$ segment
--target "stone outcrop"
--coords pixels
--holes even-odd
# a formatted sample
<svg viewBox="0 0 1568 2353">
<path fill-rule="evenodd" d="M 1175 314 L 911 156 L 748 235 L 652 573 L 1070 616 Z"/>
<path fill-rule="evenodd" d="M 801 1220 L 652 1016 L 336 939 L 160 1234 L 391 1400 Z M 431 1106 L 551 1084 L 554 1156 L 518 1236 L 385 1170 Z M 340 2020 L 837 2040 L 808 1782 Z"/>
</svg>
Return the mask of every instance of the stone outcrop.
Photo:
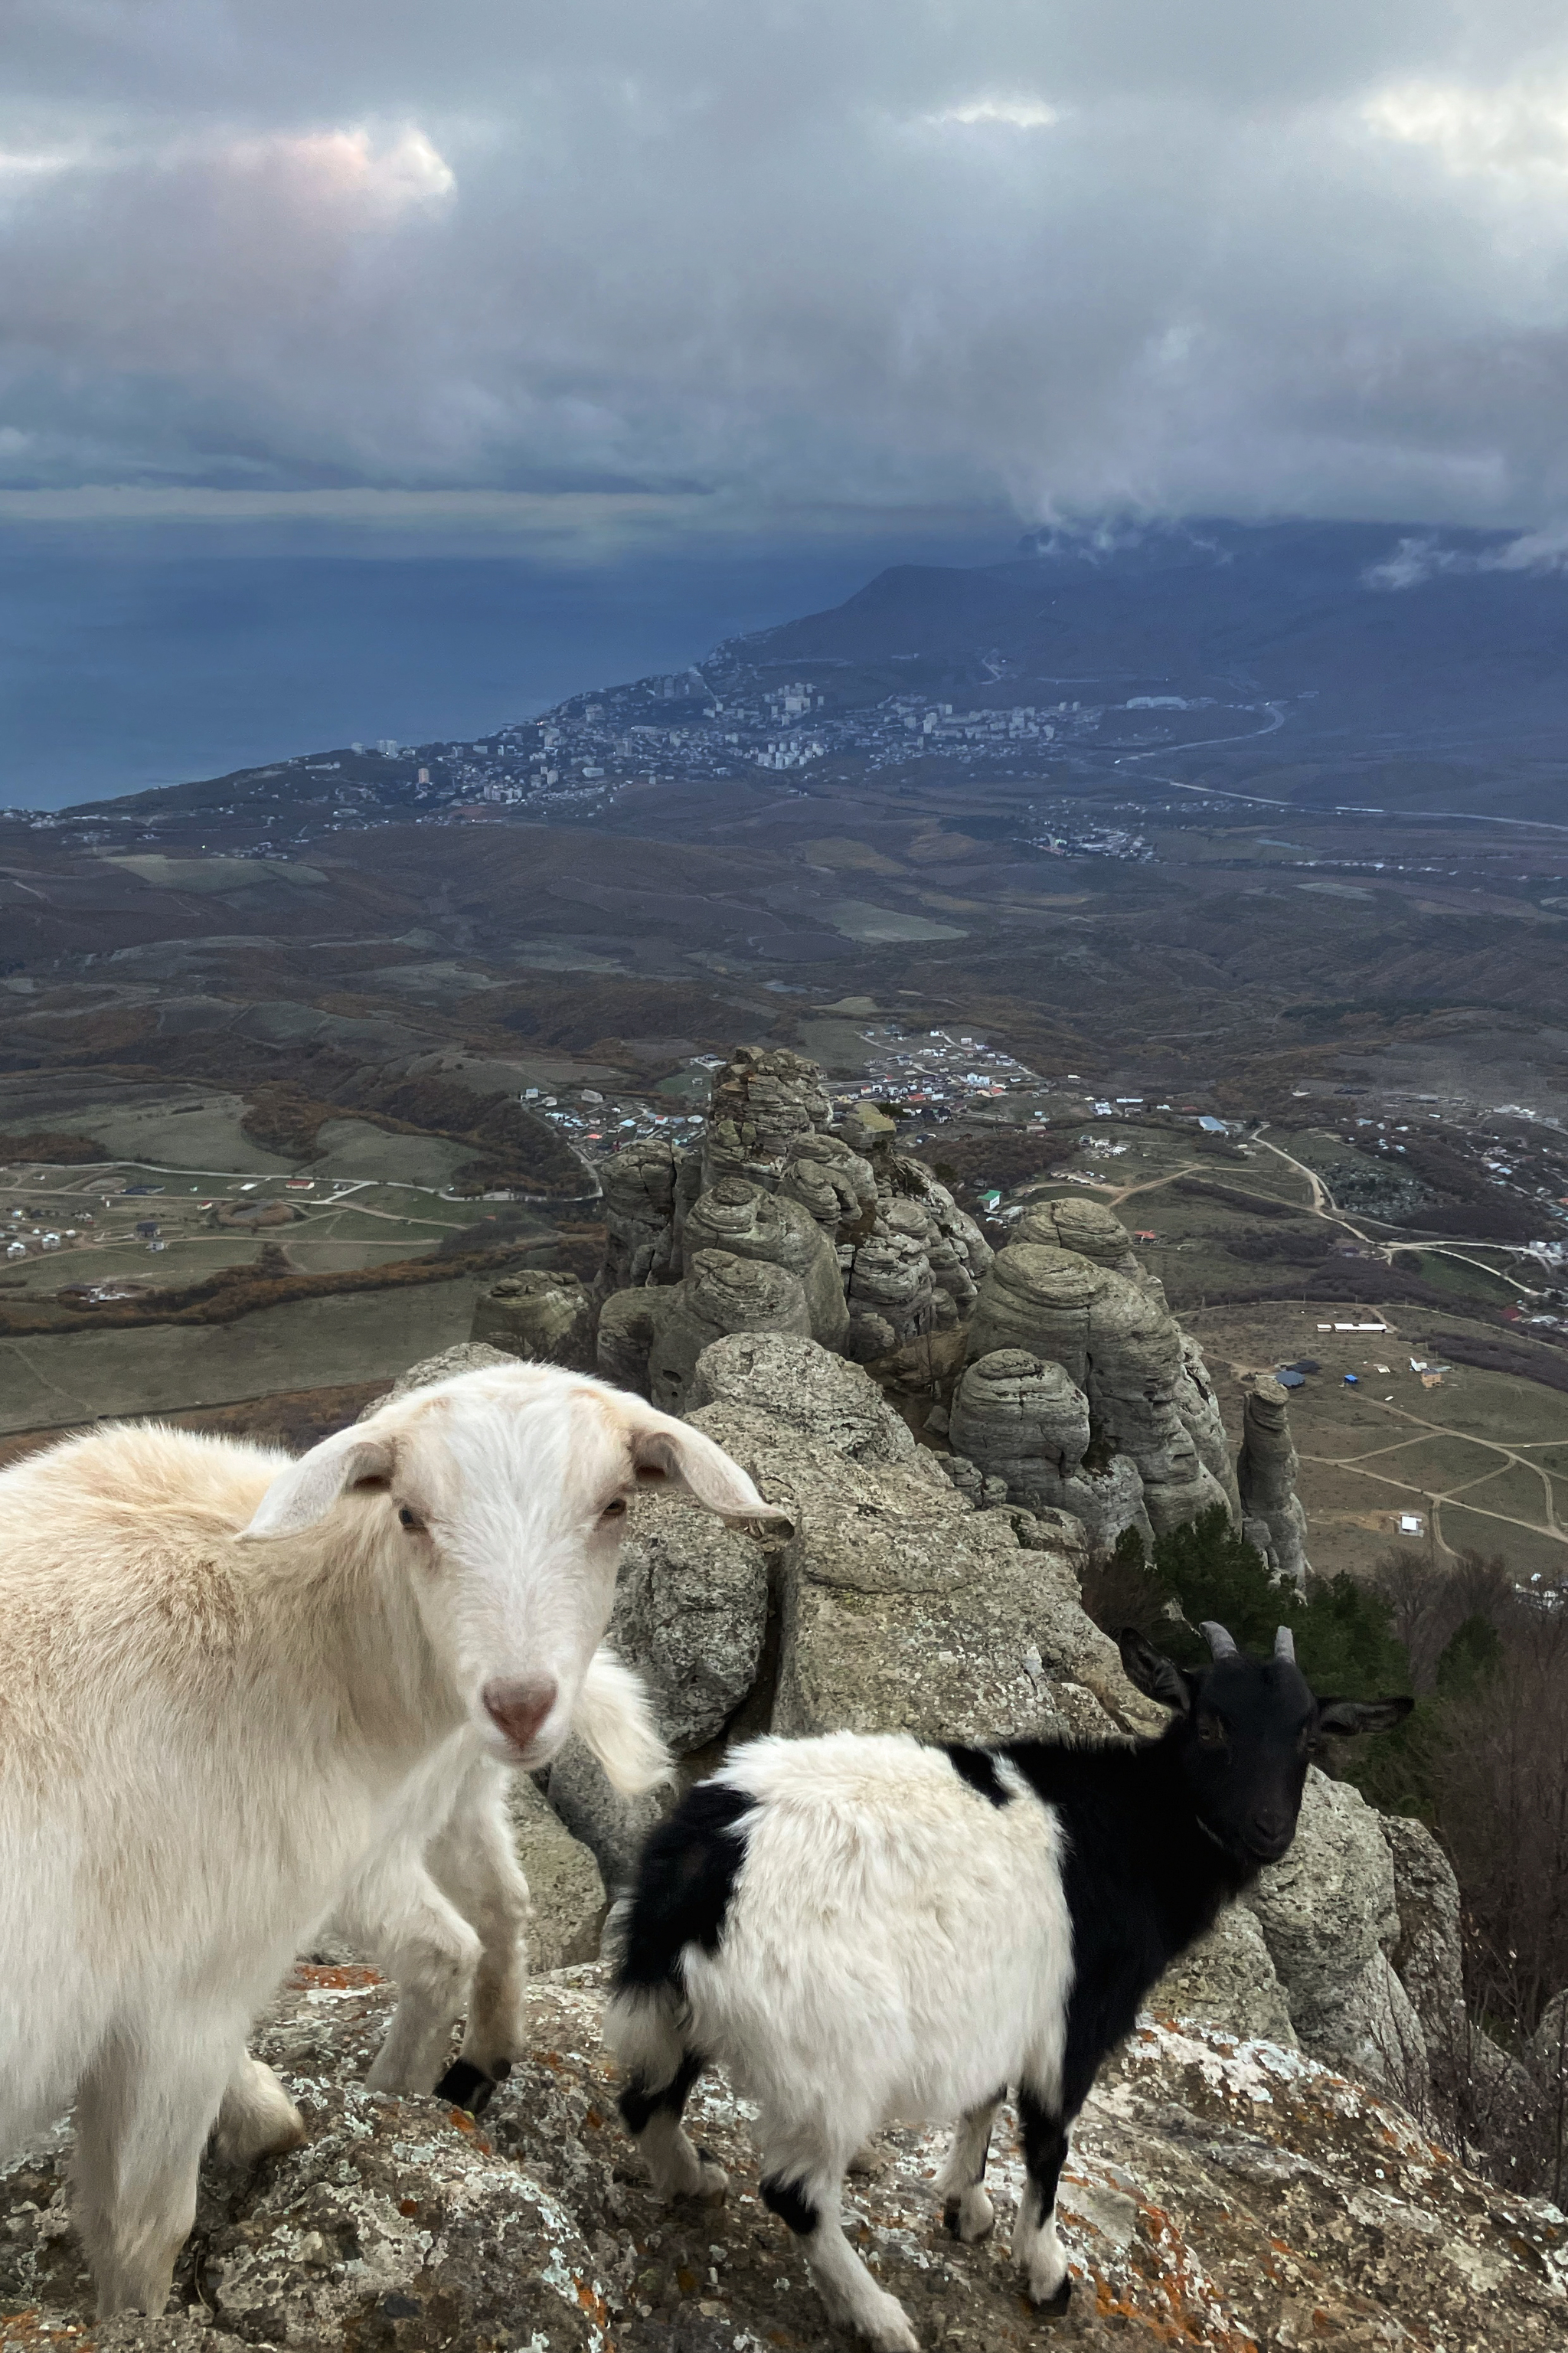
<svg viewBox="0 0 1568 2353">
<path fill-rule="evenodd" d="M 1096 1533 L 1109 1542 L 1126 1525 L 1158 1535 L 1197 1516 L 1216 1503 L 1229 1505 L 1226 1486 L 1208 1467 L 1183 1409 L 1202 1425 L 1207 1451 L 1213 1453 L 1212 1399 L 1198 1389 L 1184 1349 L 1182 1334 L 1163 1300 L 1110 1268 L 1058 1244 L 1013 1243 L 998 1254 L 982 1285 L 966 1341 L 971 1366 L 1004 1351 L 1022 1352 L 1059 1370 L 1088 1402 L 1090 1470 L 1100 1478 L 1116 1459 L 1127 1462 L 1116 1488 L 1104 1490 Z M 984 1470 L 993 1466 L 965 1443 Z"/>
<path fill-rule="evenodd" d="M 779 1267 L 798 1278 L 805 1296 L 812 1336 L 828 1349 L 842 1350 L 848 1335 L 850 1318 L 839 1273 L 837 1247 L 802 1203 L 774 1196 L 744 1176 L 721 1177 L 697 1200 L 685 1219 L 682 1240 L 683 1259 L 689 1266 L 704 1250 Z"/>
<path fill-rule="evenodd" d="M 1223 2029 L 1237 2036 L 1264 2038 L 1288 2051 L 1299 2047 L 1288 2000 L 1255 1913 L 1244 1905 L 1234 1905 L 1222 1913 L 1214 1928 L 1183 1957 L 1151 1992 L 1146 2006 L 1151 2014 Z"/>
<path fill-rule="evenodd" d="M 1421 1821 L 1383 1815 L 1377 1824 L 1392 1861 L 1397 1936 L 1387 1955 L 1420 2022 L 1436 2079 L 1451 2074 L 1466 2036 L 1458 1886 L 1452 1867 L 1431 1831 Z"/>
<path fill-rule="evenodd" d="M 527 1269 L 501 1279 L 477 1300 L 470 1329 L 470 1339 L 505 1351 L 515 1356 L 552 1362 L 573 1370 L 592 1371 L 595 1364 L 592 1298 L 575 1274 Z"/>
<path fill-rule="evenodd" d="M 774 1331 L 811 1336 L 811 1313 L 801 1278 L 785 1267 L 710 1249 L 690 1255 L 684 1281 L 656 1320 L 647 1357 L 647 1396 L 663 1410 L 679 1414 L 683 1409 L 687 1387 L 701 1352 L 714 1341 L 734 1332 Z"/>
<path fill-rule="evenodd" d="M 1282 1861 L 1264 1873 L 1244 1899 L 1258 1919 L 1287 1998 L 1295 2031 L 1306 2051 L 1422 2108 L 1430 2098 L 1429 2063 L 1421 2021 L 1389 1958 L 1401 1936 L 1393 1857 L 1379 1818 L 1351 1785 L 1330 1780 L 1315 1767 L 1310 1770 L 1295 1841 Z"/>
<path fill-rule="evenodd" d="M 606 1231 L 605 1257 L 595 1289 L 601 1301 L 627 1288 L 667 1279 L 675 1228 L 678 1184 L 684 1156 L 679 1147 L 662 1139 L 648 1139 L 628 1146 L 606 1158 L 600 1169 Z"/>
<path fill-rule="evenodd" d="M 308 2117 L 306 2146 L 253 2168 L 204 2168 L 196 2233 L 180 2263 L 170 2312 L 99 2326 L 69 2234 L 67 2134 L 0 2174 L 0 2344 L 22 2353 L 50 2344 L 91 2342 L 100 2353 L 214 2353 L 376 2345 L 412 2353 L 488 2353 L 495 2346 L 590 2353 L 724 2353 L 777 2343 L 820 2348 L 831 2336 L 784 2231 L 762 2200 L 749 2116 L 721 2073 L 707 2073 L 691 2097 L 692 2127 L 734 2185 L 723 2208 L 658 2200 L 622 2135 L 602 2039 L 602 1973 L 584 1968 L 535 1979 L 528 1995 L 525 2048 L 479 2126 L 441 2101 L 368 2093 L 363 2076 L 386 2029 L 393 1997 L 370 1971 L 306 1969 L 263 2023 L 256 2043 Z M 1060 2229 L 1077 2287 L 1068 2317 L 1045 2323 L 1023 2306 L 1007 2246 L 1023 2179 L 1013 2110 L 998 2119 L 988 2177 L 999 2225 L 988 2242 L 963 2248 L 946 2236 L 934 2178 L 945 2134 L 897 2126 L 881 2137 L 876 2175 L 847 2184 L 848 2225 L 926 2346 L 1037 2353 L 1042 2343 L 1190 2347 L 1197 2353 L 1314 2347 L 1373 2353 L 1425 2344 L 1479 2353 L 1551 2353 L 1561 2343 L 1568 2259 L 1557 2210 L 1485 2182 L 1442 2155 L 1399 2108 L 1286 2048 L 1214 2029 L 1148 2024 L 1099 2082 L 1077 2126 L 1060 2197 Z"/>
<path fill-rule="evenodd" d="M 419 1361 L 398 1376 L 384 1398 L 374 1398 L 363 1409 L 359 1419 L 365 1419 L 389 1398 L 400 1398 L 409 1392 L 468 1372 L 517 1363 L 515 1354 L 479 1342 L 458 1343 L 432 1357 Z"/>
<path fill-rule="evenodd" d="M 793 1144 L 810 1133 L 827 1130 L 832 1122 L 832 1107 L 817 1064 L 788 1050 L 740 1047 L 714 1076 L 709 1121 L 701 1148 L 704 1190 L 726 1175 L 740 1175 L 773 1190 L 781 1177 Z"/>
<path fill-rule="evenodd" d="M 1289 1424 L 1288 1394 L 1279 1382 L 1268 1377 L 1258 1379 L 1245 1398 L 1244 1431 L 1237 1473 L 1245 1536 L 1263 1556 L 1272 1575 L 1303 1590 L 1310 1565 L 1305 1553 L 1306 1518 L 1295 1489 L 1298 1458 Z"/>
<path fill-rule="evenodd" d="M 913 1461 L 917 1456 L 916 1440 L 906 1423 L 886 1402 L 880 1389 L 864 1370 L 798 1338 L 772 1333 L 738 1335 L 712 1344 L 699 1360 L 688 1390 L 688 1411 L 720 1401 L 773 1418 L 782 1440 L 790 1430 L 810 1435 L 848 1461 L 871 1464 Z"/>
<path fill-rule="evenodd" d="M 839 1136 L 810 1131 L 798 1134 L 789 1146 L 777 1187 L 778 1198 L 799 1203 L 836 1246 L 852 1241 L 868 1229 L 878 1211 L 878 1187 L 870 1164 Z"/>
<path fill-rule="evenodd" d="M 1124 1679 L 1116 1649 L 1081 1610 L 1079 1584 L 1088 1543 L 1080 1525 L 1062 1513 L 973 1509 L 929 1451 L 916 1447 L 890 1408 L 871 1405 L 871 1385 L 847 1366 L 826 1374 L 819 1352 L 771 1338 L 725 1342 L 704 1356 L 691 1387 L 710 1399 L 689 1416 L 746 1467 L 765 1497 L 790 1515 L 795 1534 L 777 1550 L 774 1571 L 781 1604 L 781 1647 L 772 1727 L 792 1735 L 831 1728 L 894 1729 L 952 1737 L 1067 1729 L 1088 1733 L 1162 1720 Z M 774 1383 L 786 1422 L 764 1393 Z"/>
<path fill-rule="evenodd" d="M 768 1614 L 769 1583 L 766 1559 L 756 1541 L 729 1528 L 699 1506 L 663 1495 L 647 1494 L 635 1499 L 623 1547 L 610 1641 L 621 1656 L 636 1662 L 650 1689 L 661 1731 L 677 1756 L 702 1747 L 719 1734 L 757 1681 Z"/>
<path fill-rule="evenodd" d="M 1130 1456 L 1116 1454 L 1099 1470 L 1084 1467 L 1090 1442 L 1089 1401 L 1061 1365 L 1016 1349 L 998 1349 L 969 1365 L 959 1382 L 951 1411 L 948 1435 L 954 1453 L 973 1462 L 984 1478 L 999 1479 L 1007 1500 L 1030 1510 L 1051 1507 L 1076 1514 L 1096 1544 L 1110 1546 L 1126 1526 L 1136 1527 L 1147 1546 L 1153 1540 L 1137 1466 Z"/>
<path fill-rule="evenodd" d="M 529 1885 L 530 1907 L 527 1943 L 530 1969 L 543 1971 L 595 1959 L 608 1902 L 604 1882 L 593 1852 L 572 1834 L 529 1776 L 520 1773 L 510 1778 L 509 1803 L 515 1848 Z"/>
<path fill-rule="evenodd" d="M 1125 1226 L 1100 1203 L 1073 1198 L 1036 1203 L 999 1256 L 929 1166 L 896 1149 L 897 1123 L 864 1100 L 834 1106 L 815 1064 L 788 1050 L 738 1048 L 714 1076 L 710 1114 L 700 1144 L 685 1153 L 663 1141 L 636 1146 L 605 1164 L 606 1256 L 595 1297 L 603 1303 L 595 1359 L 601 1373 L 679 1408 L 701 1348 L 724 1330 L 806 1330 L 826 1346 L 866 1366 L 935 1438 L 946 1433 L 963 1367 L 1007 1350 L 1023 1350 L 1060 1393 L 1043 1418 L 980 1409 L 984 1378 L 972 1386 L 972 1438 L 952 1442 L 976 1467 L 980 1499 L 1071 1510 L 1104 1545 L 1131 1527 L 1147 1544 L 1219 1504 L 1238 1525 L 1242 1515 L 1236 1468 L 1203 1354 L 1173 1317 L 1160 1282 L 1139 1264 Z M 1255 1506 L 1248 1532 L 1278 1550 L 1300 1514 L 1287 1488 L 1294 1456 L 1268 1452 L 1261 1429 L 1247 1470 Z M 713 1252 L 784 1270 L 801 1282 L 807 1322 L 790 1286 L 732 1281 L 698 1264 Z M 1064 1382 L 1087 1401 L 1088 1434 L 1073 1462 L 1077 1420 Z"/>
</svg>

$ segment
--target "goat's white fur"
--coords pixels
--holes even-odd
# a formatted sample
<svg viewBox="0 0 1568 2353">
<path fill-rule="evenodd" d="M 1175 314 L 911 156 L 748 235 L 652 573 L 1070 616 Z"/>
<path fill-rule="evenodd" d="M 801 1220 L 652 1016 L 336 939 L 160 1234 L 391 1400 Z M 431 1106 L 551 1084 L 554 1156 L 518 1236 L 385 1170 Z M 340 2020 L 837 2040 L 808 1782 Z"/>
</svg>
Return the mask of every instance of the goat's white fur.
<svg viewBox="0 0 1568 2353">
<path fill-rule="evenodd" d="M 898 2302 L 878 2287 L 845 2237 L 839 2214 L 842 2177 L 858 2146 L 888 2123 L 963 2118 L 941 2183 L 969 2237 L 990 2227 L 989 2201 L 973 2187 L 1000 2087 L 1023 2082 L 1052 2103 L 1058 2100 L 1072 1962 L 1070 1919 L 1061 1881 L 1062 1842 L 1056 1814 L 1004 1763 L 1012 1803 L 994 1808 L 959 1779 L 945 1754 L 903 1736 L 833 1735 L 795 1742 L 766 1738 L 748 1745 L 714 1778 L 756 1801 L 743 1819 L 746 1846 L 716 1954 L 689 1944 L 683 1956 L 684 2007 L 663 1996 L 618 1995 L 606 2016 L 607 2037 L 627 2075 L 653 2092 L 671 2081 L 688 2048 L 712 2057 L 758 2108 L 763 2176 L 800 2185 L 820 2217 L 806 2244 L 807 2261 L 831 2316 L 887 2353 L 906 2353 L 917 2344 Z M 657 2114 L 638 2142 L 664 2194 L 723 2194 L 724 2179 L 668 2114 Z M 1014 2248 L 1037 2297 L 1053 2295 L 1066 2271 L 1052 2217 L 1021 2213 Z M 611 1944 L 625 1931 L 625 1905 L 612 1916 Z"/>
<path fill-rule="evenodd" d="M 560 1369 L 518 1363 L 410 1393 L 301 1459 L 153 1425 L 104 1429 L 29 1458 L 0 1477 L 0 2153 L 77 2103 L 77 2213 L 105 2316 L 128 2306 L 160 2312 L 194 2211 L 196 2162 L 210 2130 L 234 2157 L 289 2145 L 302 2127 L 276 2078 L 243 2052 L 248 2024 L 309 1938 L 337 1907 L 391 1957 L 404 1992 L 376 2080 L 427 2089 L 472 1978 L 468 2047 L 488 2073 L 517 2048 L 526 1894 L 500 1810 L 505 1767 L 547 1762 L 581 1711 L 584 1732 L 622 1786 L 647 1782 L 663 1756 L 625 1670 L 595 1650 L 609 1620 L 620 1520 L 603 1514 L 644 1476 L 668 1477 L 741 1525 L 770 1516 L 752 1484 L 711 1441 L 637 1399 Z M 546 1677 L 557 1695 L 525 1752 L 514 1752 L 482 1704 L 489 1682 Z"/>
</svg>

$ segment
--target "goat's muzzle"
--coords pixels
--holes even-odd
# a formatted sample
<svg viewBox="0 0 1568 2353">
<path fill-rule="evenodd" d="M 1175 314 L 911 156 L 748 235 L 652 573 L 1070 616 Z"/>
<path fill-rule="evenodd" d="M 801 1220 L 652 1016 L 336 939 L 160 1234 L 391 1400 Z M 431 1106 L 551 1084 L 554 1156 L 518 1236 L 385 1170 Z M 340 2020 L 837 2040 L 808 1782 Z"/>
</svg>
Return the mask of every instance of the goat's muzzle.
<svg viewBox="0 0 1568 2353">
<path fill-rule="evenodd" d="M 535 1676 L 523 1678 L 497 1678 L 485 1684 L 480 1699 L 488 1715 L 521 1758 L 525 1757 L 557 1701 L 559 1686 L 552 1676 Z"/>
</svg>

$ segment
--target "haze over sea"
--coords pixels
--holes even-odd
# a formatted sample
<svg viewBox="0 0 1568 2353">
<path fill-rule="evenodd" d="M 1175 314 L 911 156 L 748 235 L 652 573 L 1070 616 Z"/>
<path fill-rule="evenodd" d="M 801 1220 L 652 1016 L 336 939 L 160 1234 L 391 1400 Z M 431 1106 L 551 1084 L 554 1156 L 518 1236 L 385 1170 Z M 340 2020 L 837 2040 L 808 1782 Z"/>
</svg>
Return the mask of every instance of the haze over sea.
<svg viewBox="0 0 1568 2353">
<path fill-rule="evenodd" d="M 943 531 L 934 525 L 875 535 L 860 528 L 799 547 L 776 541 L 617 555 L 613 564 L 550 561 L 506 551 L 384 545 L 384 536 L 310 547 L 293 532 L 65 530 L 0 533 L 0 806 L 52 807 L 200 776 L 360 739 L 418 742 L 485 733 L 583 689 L 698 660 L 718 639 L 837 603 L 888 562 L 979 563 L 1004 559 L 1016 536 L 981 519 Z"/>
</svg>

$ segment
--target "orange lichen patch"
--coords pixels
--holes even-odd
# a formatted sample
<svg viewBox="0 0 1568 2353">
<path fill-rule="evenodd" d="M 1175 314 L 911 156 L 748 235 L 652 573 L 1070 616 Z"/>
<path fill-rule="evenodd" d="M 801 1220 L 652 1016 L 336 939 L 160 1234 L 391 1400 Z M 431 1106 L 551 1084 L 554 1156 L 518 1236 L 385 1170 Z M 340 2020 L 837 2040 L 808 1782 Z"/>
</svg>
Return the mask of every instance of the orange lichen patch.
<svg viewBox="0 0 1568 2353">
<path fill-rule="evenodd" d="M 367 1990 L 381 1985 L 385 1981 L 378 1971 L 365 1965 L 320 1965 L 298 1962 L 289 1983 L 294 1989 L 326 1990 Z"/>
<path fill-rule="evenodd" d="M 463 2110 L 454 2108 L 449 2111 L 449 2121 L 458 2130 L 468 2135 L 473 2135 L 476 2129 L 475 2122 L 472 2116 Z"/>
<path fill-rule="evenodd" d="M 605 2121 L 604 2116 L 597 2108 L 590 2106 L 585 2115 L 584 2122 L 589 2128 L 597 2130 L 602 2128 Z"/>
<path fill-rule="evenodd" d="M 579 2306 L 602 2328 L 607 2324 L 609 2316 L 607 2306 L 601 2295 L 586 2282 L 576 2279 L 574 2284 Z"/>
<path fill-rule="evenodd" d="M 398 2212 L 405 2217 L 416 2217 L 420 2211 L 418 2201 L 411 2199 L 405 2199 L 399 2201 Z"/>
<path fill-rule="evenodd" d="M 689 2295 L 695 2293 L 699 2284 L 697 2274 L 688 2267 L 681 2267 L 676 2274 L 677 2284 L 681 2293 Z"/>
</svg>

